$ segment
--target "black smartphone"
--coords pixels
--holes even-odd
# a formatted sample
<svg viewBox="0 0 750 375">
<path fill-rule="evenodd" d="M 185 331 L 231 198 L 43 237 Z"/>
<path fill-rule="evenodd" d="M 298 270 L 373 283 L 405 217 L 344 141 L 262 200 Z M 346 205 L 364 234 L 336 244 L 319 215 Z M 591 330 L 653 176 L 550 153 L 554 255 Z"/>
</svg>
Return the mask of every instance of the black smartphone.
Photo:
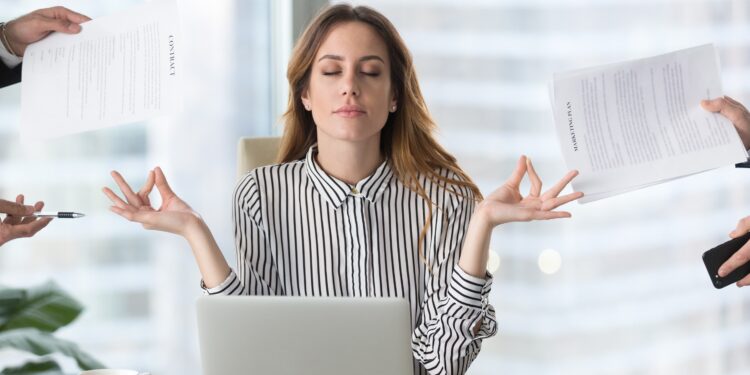
<svg viewBox="0 0 750 375">
<path fill-rule="evenodd" d="M 725 277 L 718 277 L 718 270 L 722 264 L 728 260 L 731 256 L 750 240 L 750 232 L 742 236 L 732 239 L 705 252 L 702 257 L 712 282 L 716 289 L 720 289 L 726 286 L 734 283 L 740 280 L 750 273 L 750 262 L 739 267 Z"/>
</svg>

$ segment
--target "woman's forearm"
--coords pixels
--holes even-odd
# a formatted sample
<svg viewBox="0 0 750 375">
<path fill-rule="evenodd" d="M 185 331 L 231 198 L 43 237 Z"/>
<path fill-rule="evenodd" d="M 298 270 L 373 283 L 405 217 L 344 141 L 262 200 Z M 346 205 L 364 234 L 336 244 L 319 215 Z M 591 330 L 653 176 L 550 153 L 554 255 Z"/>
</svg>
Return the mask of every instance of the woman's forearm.
<svg viewBox="0 0 750 375">
<path fill-rule="evenodd" d="M 485 278 L 486 274 L 486 270 L 489 254 L 489 246 L 493 227 L 480 208 L 478 208 L 471 217 L 469 225 L 459 261 L 459 266 L 462 270 L 470 275 L 481 278 Z"/>
<path fill-rule="evenodd" d="M 204 282 L 206 288 L 211 288 L 217 286 L 223 282 L 230 273 L 231 269 L 216 242 L 209 228 L 202 219 L 198 218 L 190 223 L 184 235 L 192 250 Z"/>
</svg>

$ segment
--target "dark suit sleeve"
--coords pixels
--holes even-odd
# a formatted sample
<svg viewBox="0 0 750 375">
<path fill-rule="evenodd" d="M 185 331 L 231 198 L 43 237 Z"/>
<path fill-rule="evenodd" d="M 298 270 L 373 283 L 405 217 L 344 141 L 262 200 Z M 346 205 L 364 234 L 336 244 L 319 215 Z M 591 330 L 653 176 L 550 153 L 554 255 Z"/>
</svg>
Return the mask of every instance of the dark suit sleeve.
<svg viewBox="0 0 750 375">
<path fill-rule="evenodd" d="M 8 86 L 17 83 L 21 81 L 21 74 L 22 64 L 19 64 L 12 69 L 8 68 L 4 63 L 0 62 L 0 88 Z"/>
</svg>

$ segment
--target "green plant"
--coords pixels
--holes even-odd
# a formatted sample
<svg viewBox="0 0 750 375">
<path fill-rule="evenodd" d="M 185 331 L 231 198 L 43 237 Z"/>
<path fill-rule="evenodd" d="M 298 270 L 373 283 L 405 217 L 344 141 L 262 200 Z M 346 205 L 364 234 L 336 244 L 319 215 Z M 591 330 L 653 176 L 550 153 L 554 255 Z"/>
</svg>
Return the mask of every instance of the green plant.
<svg viewBox="0 0 750 375">
<path fill-rule="evenodd" d="M 76 319 L 83 309 L 82 305 L 53 282 L 49 282 L 29 289 L 0 288 L 0 349 L 10 348 L 35 354 L 38 358 L 15 367 L 6 367 L 0 371 L 0 375 L 40 374 L 49 375 L 63 373 L 59 365 L 49 354 L 59 353 L 71 357 L 82 370 L 101 368 L 105 367 L 95 359 L 81 350 L 75 343 L 54 337 L 52 333 Z"/>
</svg>

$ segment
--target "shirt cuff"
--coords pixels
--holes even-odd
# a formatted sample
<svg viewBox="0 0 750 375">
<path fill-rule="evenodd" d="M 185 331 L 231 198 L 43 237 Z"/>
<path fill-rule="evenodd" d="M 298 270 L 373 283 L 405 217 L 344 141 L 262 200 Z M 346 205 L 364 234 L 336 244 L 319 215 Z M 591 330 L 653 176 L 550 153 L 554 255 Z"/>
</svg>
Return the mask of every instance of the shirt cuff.
<svg viewBox="0 0 750 375">
<path fill-rule="evenodd" d="M 3 43 L 0 43 L 0 58 L 5 66 L 6 65 L 10 70 L 22 62 L 22 58 L 14 55 L 9 52 L 5 47 Z"/>
<path fill-rule="evenodd" d="M 211 288 L 207 288 L 202 278 L 199 285 L 206 295 L 223 294 L 231 294 L 236 288 L 239 284 L 239 279 L 238 279 L 234 270 L 231 270 L 230 273 L 224 281 L 218 285 Z"/>
<path fill-rule="evenodd" d="M 461 269 L 457 264 L 454 268 L 451 281 L 448 290 L 448 296 L 460 304 L 465 306 L 483 310 L 488 306 L 488 296 L 492 286 L 493 278 L 489 272 L 486 272 L 485 279 L 470 275 Z"/>
</svg>

